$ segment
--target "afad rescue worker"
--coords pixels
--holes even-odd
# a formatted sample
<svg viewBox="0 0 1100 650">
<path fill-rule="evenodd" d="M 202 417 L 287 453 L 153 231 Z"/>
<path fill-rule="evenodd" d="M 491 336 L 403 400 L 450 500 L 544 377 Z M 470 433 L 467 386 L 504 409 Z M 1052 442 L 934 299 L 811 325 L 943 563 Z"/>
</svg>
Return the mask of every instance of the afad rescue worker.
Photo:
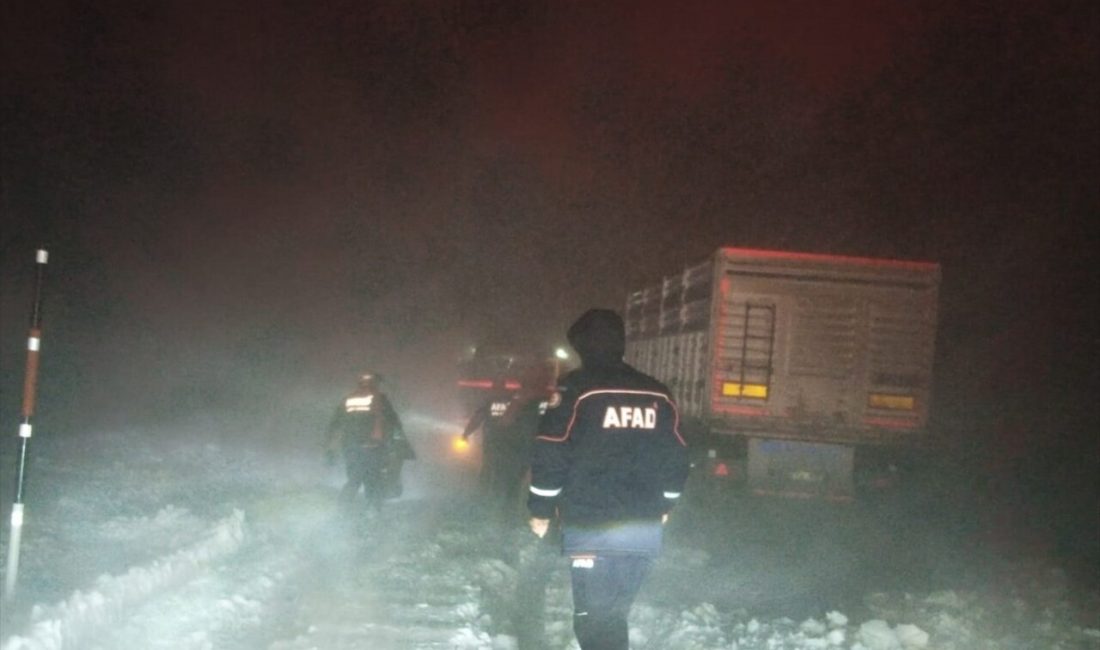
<svg viewBox="0 0 1100 650">
<path fill-rule="evenodd" d="M 340 493 L 340 502 L 350 505 L 362 485 L 370 512 L 379 512 L 384 499 L 399 496 L 401 491 L 400 474 L 401 464 L 406 460 L 416 458 L 405 436 L 401 422 L 389 399 L 380 389 L 380 376 L 367 372 L 359 377 L 357 389 L 342 401 L 328 426 L 326 438 L 326 461 L 333 463 L 338 450 L 345 458 L 347 480 Z"/>
<path fill-rule="evenodd" d="M 681 493 L 690 469 L 686 445 L 678 430 L 678 412 L 666 386 L 631 367 L 622 360 L 625 347 L 624 323 L 617 313 L 602 308 L 587 311 L 568 329 L 567 338 L 582 360 L 582 367 L 563 377 L 541 423 L 533 446 L 528 504 L 531 530 L 543 538 L 554 516 L 561 519 L 563 553 L 572 558 L 571 571 L 575 634 L 582 650 L 624 650 L 629 647 L 628 617 L 632 604 L 662 546 L 662 526 Z"/>
<path fill-rule="evenodd" d="M 530 369 L 521 376 L 519 389 L 511 393 L 500 392 L 475 411 L 461 436 L 467 440 L 478 428 L 482 428 L 484 439 L 480 489 L 489 511 L 500 516 L 502 522 L 522 522 L 522 487 L 529 463 L 531 447 L 540 417 L 547 409 L 547 375 L 537 369 Z"/>
<path fill-rule="evenodd" d="M 473 414 L 462 433 L 462 440 L 469 440 L 478 429 L 482 429 L 482 468 L 477 484 L 488 508 L 505 521 L 517 516 L 520 503 L 520 489 L 526 473 L 531 444 L 541 413 L 546 407 L 546 388 L 536 385 L 531 378 L 525 377 L 518 390 L 506 390 L 503 379 L 494 382 L 493 393 Z"/>
</svg>

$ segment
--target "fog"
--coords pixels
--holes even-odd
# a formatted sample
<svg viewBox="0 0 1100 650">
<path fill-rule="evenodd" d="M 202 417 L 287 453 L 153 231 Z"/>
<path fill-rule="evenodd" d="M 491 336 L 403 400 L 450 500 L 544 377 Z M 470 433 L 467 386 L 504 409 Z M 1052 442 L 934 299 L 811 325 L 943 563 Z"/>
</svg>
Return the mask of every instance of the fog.
<svg viewBox="0 0 1100 650">
<path fill-rule="evenodd" d="M 588 307 L 623 308 L 627 294 L 732 246 L 938 262 L 943 267 L 931 426 L 940 447 L 912 499 L 936 498 L 935 512 L 973 509 L 1004 522 L 1003 537 L 1092 586 L 1100 574 L 1100 430 L 1092 234 L 1100 203 L 1097 9 L 1093 3 L 919 2 L 889 8 L 855 0 L 812 10 L 794 3 L 573 5 L 457 0 L 307 6 L 167 2 L 151 8 L 40 3 L 3 8 L 0 268 L 0 427 L 4 427 L 4 491 L 11 488 L 36 248 L 50 250 L 43 295 L 43 337 L 32 458 L 116 434 L 168 445 L 196 438 L 236 455 L 269 448 L 308 466 L 301 481 L 310 484 L 322 429 L 359 372 L 376 371 L 416 435 L 442 436 L 463 418 L 454 393 L 458 358 L 473 345 L 492 341 L 545 350 L 562 344 L 567 325 Z M 773 515 L 812 529 L 817 513 Z M 44 499 L 42 483 L 30 484 L 30 507 Z M 934 519 L 946 535 L 958 522 Z"/>
<path fill-rule="evenodd" d="M 992 9 L 967 2 L 882 8 L 852 2 L 819 15 L 786 6 L 670 9 L 645 2 L 636 10 L 462 1 L 441 6 L 399 3 L 357 9 L 227 8 L 169 4 L 153 10 L 51 6 L 10 8 L 5 23 L 3 314 L 4 413 L 15 410 L 33 256 L 38 246 L 52 250 L 45 300 L 46 348 L 41 417 L 129 419 L 131 411 L 239 406 L 253 386 L 277 395 L 287 374 L 328 392 L 364 365 L 432 376 L 469 342 L 492 337 L 555 345 L 571 319 L 591 305 L 622 308 L 626 292 L 678 271 L 725 245 L 932 260 L 944 267 L 937 397 L 953 418 L 990 410 L 1030 393 L 1086 395 L 1096 335 L 1083 308 L 1096 293 L 1085 232 L 1096 211 L 1096 42 L 1090 3 L 1069 3 L 1060 12 L 1013 2 Z"/>
</svg>

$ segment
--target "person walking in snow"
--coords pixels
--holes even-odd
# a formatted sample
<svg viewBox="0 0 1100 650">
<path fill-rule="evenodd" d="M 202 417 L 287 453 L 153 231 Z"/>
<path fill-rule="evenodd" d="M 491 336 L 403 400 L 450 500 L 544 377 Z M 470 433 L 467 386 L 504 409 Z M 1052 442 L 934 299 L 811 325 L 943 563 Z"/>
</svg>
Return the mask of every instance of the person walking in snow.
<svg viewBox="0 0 1100 650">
<path fill-rule="evenodd" d="M 380 389 L 380 377 L 373 373 L 366 373 L 359 376 L 357 389 L 340 402 L 326 432 L 326 460 L 330 463 L 335 462 L 336 454 L 340 452 L 344 456 L 347 480 L 340 493 L 340 503 L 350 504 L 362 486 L 370 512 L 378 513 L 385 498 L 399 495 L 401 463 L 414 457 L 399 418 L 389 399 Z"/>
<path fill-rule="evenodd" d="M 569 329 L 566 337 L 581 359 L 582 367 L 564 376 L 540 421 L 532 452 L 528 505 L 532 532 L 543 538 L 555 516 L 560 519 L 563 553 L 572 558 L 573 629 L 582 650 L 626 650 L 629 646 L 628 616 L 634 600 L 661 549 L 663 525 L 682 492 L 689 470 L 687 447 L 678 429 L 678 411 L 669 391 L 662 383 L 624 363 L 625 333 L 622 318 L 610 309 L 592 309 L 583 314 Z"/>
<path fill-rule="evenodd" d="M 529 463 L 530 448 L 539 418 L 546 409 L 548 379 L 545 368 L 533 367 L 521 373 L 518 388 L 507 390 L 504 377 L 499 377 L 494 381 L 493 390 L 488 399 L 473 413 L 462 434 L 463 440 L 468 440 L 479 428 L 482 432 L 482 465 L 479 477 L 479 496 L 490 514 L 499 516 L 506 525 L 510 520 L 523 521 L 522 510 L 523 484 Z"/>
<path fill-rule="evenodd" d="M 503 375 L 495 378 L 488 398 L 473 412 L 462 433 L 462 439 L 467 441 L 480 429 L 482 433 L 482 454 L 481 467 L 478 479 L 478 489 L 482 499 L 494 500 L 500 492 L 500 485 L 502 478 L 506 473 L 507 455 L 514 438 L 512 428 L 505 416 L 515 396 L 514 391 L 506 389 L 506 381 Z"/>
</svg>

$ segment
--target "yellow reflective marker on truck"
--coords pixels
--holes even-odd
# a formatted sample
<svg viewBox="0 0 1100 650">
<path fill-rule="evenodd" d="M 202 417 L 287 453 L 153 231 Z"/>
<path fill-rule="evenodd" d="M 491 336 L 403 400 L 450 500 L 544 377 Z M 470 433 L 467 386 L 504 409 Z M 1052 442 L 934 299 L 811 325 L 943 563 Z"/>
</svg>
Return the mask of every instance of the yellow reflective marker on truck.
<svg viewBox="0 0 1100 650">
<path fill-rule="evenodd" d="M 874 408 L 896 410 L 913 410 L 915 406 L 915 399 L 911 396 L 886 394 L 869 394 L 868 399 L 868 403 L 870 407 Z"/>
<path fill-rule="evenodd" d="M 723 382 L 722 391 L 722 396 L 746 397 L 750 398 L 767 399 L 768 387 L 763 384 L 742 384 L 734 382 Z"/>
</svg>

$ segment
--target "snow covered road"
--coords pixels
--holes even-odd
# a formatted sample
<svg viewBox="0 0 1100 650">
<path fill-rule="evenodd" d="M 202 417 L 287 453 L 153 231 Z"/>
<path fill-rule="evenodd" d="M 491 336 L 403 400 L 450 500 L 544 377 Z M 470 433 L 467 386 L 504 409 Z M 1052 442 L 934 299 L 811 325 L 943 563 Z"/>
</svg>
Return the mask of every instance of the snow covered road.
<svg viewBox="0 0 1100 650">
<path fill-rule="evenodd" d="M 140 648 L 296 650 L 358 648 L 396 649 L 529 648 L 563 650 L 572 646 L 568 573 L 552 546 L 536 541 L 519 523 L 490 525 L 468 494 L 470 468 L 446 462 L 445 439 L 418 439 L 421 459 L 408 468 L 406 495 L 372 521 L 360 510 L 342 512 L 334 505 L 340 472 L 322 467 L 315 453 L 291 446 L 226 444 L 218 441 L 167 442 L 133 432 L 87 437 L 76 447 L 41 444 L 35 465 L 17 599 L 3 608 L 2 650 L 84 648 L 95 650 Z M 682 508 L 669 525 L 669 545 L 632 616 L 632 636 L 636 649 L 835 648 L 878 650 L 913 648 L 1100 648 L 1092 595 L 1076 593 L 1062 571 L 1039 560 L 1008 560 L 963 542 L 974 539 L 972 528 L 923 500 L 844 507 L 735 498 L 724 504 Z"/>
</svg>

